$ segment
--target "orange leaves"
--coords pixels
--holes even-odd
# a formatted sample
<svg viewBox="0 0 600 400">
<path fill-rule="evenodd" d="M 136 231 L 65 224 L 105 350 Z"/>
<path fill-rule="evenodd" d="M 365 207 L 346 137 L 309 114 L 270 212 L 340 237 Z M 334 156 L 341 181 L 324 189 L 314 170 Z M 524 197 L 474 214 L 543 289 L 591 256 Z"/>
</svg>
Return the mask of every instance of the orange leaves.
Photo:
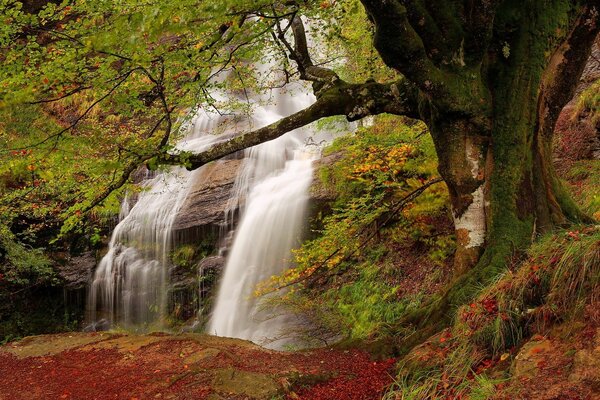
<svg viewBox="0 0 600 400">
<path fill-rule="evenodd" d="M 334 3 L 328 0 L 323 0 L 320 4 L 320 8 L 323 9 L 327 9 L 333 6 Z"/>
<path fill-rule="evenodd" d="M 367 148 L 366 155 L 362 154 L 357 156 L 362 157 L 350 172 L 349 178 L 357 180 L 368 179 L 372 179 L 373 175 L 378 174 L 389 174 L 389 178 L 385 182 L 391 184 L 396 176 L 401 172 L 405 164 L 408 159 L 415 156 L 417 152 L 414 146 L 407 144 L 403 144 L 392 148 L 377 146 L 371 146 Z"/>
</svg>

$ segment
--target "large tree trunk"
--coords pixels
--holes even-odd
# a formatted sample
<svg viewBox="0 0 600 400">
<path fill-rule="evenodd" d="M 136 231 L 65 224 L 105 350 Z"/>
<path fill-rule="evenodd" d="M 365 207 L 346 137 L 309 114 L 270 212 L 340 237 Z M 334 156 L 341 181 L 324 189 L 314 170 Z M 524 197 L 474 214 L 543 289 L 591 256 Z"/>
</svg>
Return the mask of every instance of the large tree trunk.
<svg viewBox="0 0 600 400">
<path fill-rule="evenodd" d="M 552 162 L 552 133 L 560 111 L 570 99 L 599 29 L 598 4 L 581 5 L 574 1 L 558 0 L 510 0 L 494 2 L 474 2 L 457 21 L 479 28 L 476 40 L 466 38 L 447 51 L 448 57 L 431 58 L 441 42 L 427 36 L 433 31 L 426 29 L 428 11 L 425 3 L 404 1 L 396 10 L 397 14 L 390 25 L 389 10 L 383 2 L 363 0 L 378 29 L 375 44 L 386 63 L 403 73 L 420 88 L 420 117 L 429 125 L 439 158 L 439 171 L 449 189 L 456 229 L 455 278 L 447 290 L 400 323 L 417 325 L 421 332 L 411 338 L 416 342 L 446 325 L 454 307 L 461 305 L 506 268 L 512 257 L 527 249 L 536 234 L 570 222 L 586 220 L 567 194 L 556 174 Z M 395 30 L 399 30 L 395 38 L 411 44 L 404 47 L 411 59 L 397 54 L 403 47 L 392 40 Z M 480 6 L 481 18 L 468 19 L 477 11 Z M 425 72 L 412 68 L 415 64 L 424 68 Z M 487 50 L 481 51 L 484 42 Z"/>
<path fill-rule="evenodd" d="M 598 16 L 592 7 L 575 7 L 564 1 L 544 2 L 534 1 L 514 3 L 510 1 L 498 10 L 491 50 L 482 65 L 483 79 L 491 96 L 489 107 L 481 106 L 479 115 L 473 113 L 473 106 L 462 114 L 454 110 L 446 112 L 442 109 L 449 101 L 430 97 L 430 109 L 438 109 L 434 114 L 429 109 L 423 117 L 429 124 L 439 158 L 439 171 L 448 185 L 454 215 L 457 243 L 455 259 L 455 275 L 463 287 L 483 283 L 505 267 L 510 257 L 527 248 L 536 234 L 567 223 L 586 219 L 567 194 L 556 174 L 552 162 L 552 132 L 561 109 L 570 100 L 598 30 Z M 459 305 L 463 299 L 458 296 L 451 301 Z M 470 97 L 472 103 L 479 99 Z"/>
</svg>

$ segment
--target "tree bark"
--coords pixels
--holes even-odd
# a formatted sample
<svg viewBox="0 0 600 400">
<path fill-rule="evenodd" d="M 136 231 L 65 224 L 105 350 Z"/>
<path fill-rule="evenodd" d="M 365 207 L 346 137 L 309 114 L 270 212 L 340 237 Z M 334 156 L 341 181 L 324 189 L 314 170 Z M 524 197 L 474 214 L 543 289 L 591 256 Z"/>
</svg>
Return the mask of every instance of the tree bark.
<svg viewBox="0 0 600 400">
<path fill-rule="evenodd" d="M 463 284 L 467 284 L 463 275 L 472 276 L 468 285 L 481 284 L 505 267 L 511 256 L 528 247 L 535 234 L 572 221 L 580 221 L 586 218 L 576 207 L 561 185 L 552 165 L 552 134 L 559 112 L 571 97 L 598 30 L 598 2 L 514 0 L 477 2 L 462 5 L 439 1 L 402 1 L 362 0 L 376 27 L 375 45 L 385 62 L 413 81 L 420 91 L 420 117 L 430 128 L 439 158 L 439 171 L 449 189 L 456 231 L 455 276 Z"/>
</svg>

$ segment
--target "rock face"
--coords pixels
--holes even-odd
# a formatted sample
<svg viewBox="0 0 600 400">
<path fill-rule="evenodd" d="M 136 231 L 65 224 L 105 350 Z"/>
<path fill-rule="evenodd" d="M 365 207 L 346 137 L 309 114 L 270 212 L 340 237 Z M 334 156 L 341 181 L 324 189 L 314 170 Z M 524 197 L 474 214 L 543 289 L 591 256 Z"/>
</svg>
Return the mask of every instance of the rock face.
<svg viewBox="0 0 600 400">
<path fill-rule="evenodd" d="M 600 79 L 600 37 L 598 37 L 583 72 L 574 97 L 563 109 L 556 124 L 555 131 L 556 140 L 555 143 L 555 154 L 559 161 L 557 165 L 559 169 L 567 169 L 573 162 L 584 159 L 600 158 L 600 121 L 592 121 L 588 112 L 580 112 L 578 104 L 580 94 L 591 86 L 596 80 Z"/>
<path fill-rule="evenodd" d="M 215 163 L 209 164 L 202 175 L 191 189 L 172 227 L 177 245 L 188 247 L 194 256 L 184 264 L 175 264 L 170 273 L 171 285 L 169 312 L 175 319 L 184 320 L 198 317 L 200 322 L 208 318 L 212 302 L 225 262 L 225 257 L 233 239 L 232 231 L 223 238 L 223 228 L 226 224 L 226 213 L 233 186 L 243 160 L 237 159 L 230 159 Z M 331 204 L 337 194 L 329 189 L 319 179 L 320 171 L 340 159 L 341 154 L 336 153 L 315 162 L 314 180 L 310 192 L 311 199 L 309 213 L 309 220 L 318 221 L 323 214 L 329 212 Z M 314 224 L 309 228 L 313 230 L 318 228 Z"/>
<path fill-rule="evenodd" d="M 591 53 L 590 57 L 587 62 L 581 77 L 580 81 L 576 90 L 575 98 L 577 98 L 580 93 L 591 85 L 596 80 L 600 78 L 600 36 L 597 37 Z"/>
<path fill-rule="evenodd" d="M 202 175 L 194 184 L 172 226 L 174 236 L 178 245 L 191 246 L 194 256 L 184 265 L 174 265 L 171 271 L 171 287 L 169 311 L 174 318 L 181 320 L 187 320 L 198 317 L 197 311 L 200 310 L 199 318 L 204 319 L 210 308 L 210 300 L 224 261 L 222 257 L 212 256 L 221 245 L 219 239 L 222 228 L 226 223 L 226 216 L 227 208 L 233 186 L 243 159 L 230 159 L 209 164 L 205 167 Z"/>
<path fill-rule="evenodd" d="M 92 274 L 92 271 L 95 266 L 97 261 L 96 259 L 95 252 L 89 251 L 77 256 L 70 256 L 64 264 L 57 266 L 58 274 L 65 282 L 64 287 L 68 290 L 77 290 L 85 288 L 89 282 Z"/>
<path fill-rule="evenodd" d="M 343 155 L 340 151 L 326 156 L 314 162 L 314 171 L 313 182 L 310 189 L 310 193 L 311 203 L 328 203 L 334 201 L 338 195 L 334 191 L 329 188 L 321 181 L 320 176 L 322 170 L 330 166 L 341 159 Z"/>
<path fill-rule="evenodd" d="M 210 164 L 206 166 L 202 178 L 193 186 L 174 223 L 172 228 L 175 232 L 193 229 L 218 229 L 225 221 L 225 215 L 226 209 L 233 185 L 242 161 L 238 159 L 233 159 Z"/>
</svg>

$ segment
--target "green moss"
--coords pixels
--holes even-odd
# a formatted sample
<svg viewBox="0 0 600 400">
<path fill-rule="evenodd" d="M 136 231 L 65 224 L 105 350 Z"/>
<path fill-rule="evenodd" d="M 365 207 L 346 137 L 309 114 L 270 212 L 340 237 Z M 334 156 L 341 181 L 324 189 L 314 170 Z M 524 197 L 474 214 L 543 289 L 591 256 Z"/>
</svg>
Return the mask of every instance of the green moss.
<svg viewBox="0 0 600 400">
<path fill-rule="evenodd" d="M 183 267 L 189 267 L 191 266 L 196 254 L 196 246 L 190 245 L 183 245 L 174 250 L 172 254 L 172 260 L 175 265 Z"/>
<path fill-rule="evenodd" d="M 370 265 L 365 265 L 360 267 L 358 276 L 354 278 L 352 282 L 328 290 L 324 295 L 327 307 L 340 315 L 344 325 L 347 329 L 345 333 L 351 338 L 359 339 L 384 334 L 390 326 L 409 310 L 418 307 L 422 295 L 399 298 L 397 292 L 399 288 L 381 278 L 380 268 Z"/>
<path fill-rule="evenodd" d="M 599 220 L 600 214 L 600 160 L 583 160 L 575 163 L 566 174 L 566 178 L 573 183 L 572 195 L 582 207 L 582 210 L 588 214 L 594 216 Z"/>
<path fill-rule="evenodd" d="M 593 124 L 597 124 L 600 120 L 600 79 L 598 79 L 587 89 L 583 92 L 579 98 L 578 105 L 578 114 L 581 115 L 586 113 L 590 113 L 590 119 Z"/>
</svg>

